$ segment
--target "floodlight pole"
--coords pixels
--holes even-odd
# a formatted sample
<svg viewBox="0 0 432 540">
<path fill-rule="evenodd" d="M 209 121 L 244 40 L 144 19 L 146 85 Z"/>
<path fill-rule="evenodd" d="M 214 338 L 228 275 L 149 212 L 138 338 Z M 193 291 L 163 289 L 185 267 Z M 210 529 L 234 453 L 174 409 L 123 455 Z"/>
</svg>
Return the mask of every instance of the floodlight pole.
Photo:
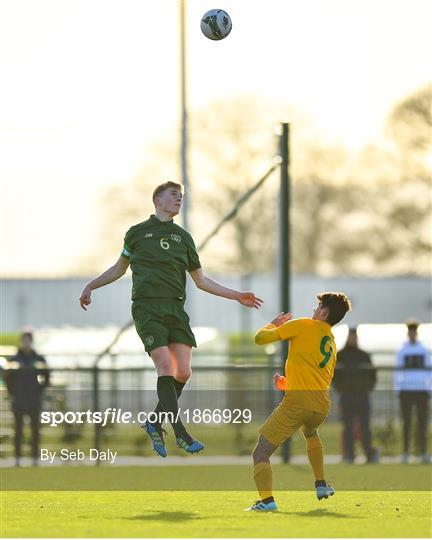
<svg viewBox="0 0 432 540">
<path fill-rule="evenodd" d="M 189 231 L 189 217 L 191 196 L 188 169 L 188 122 L 187 99 L 187 88 L 186 81 L 187 77 L 186 42 L 186 0 L 180 0 L 179 4 L 180 26 L 180 76 L 181 98 L 181 138 L 180 149 L 181 171 L 181 179 L 183 186 L 185 195 L 182 206 L 182 224 L 183 228 Z M 193 317 L 193 309 L 192 300 L 190 292 L 190 279 L 186 283 L 186 302 L 187 310 L 192 320 Z"/>
<path fill-rule="evenodd" d="M 280 226 L 279 236 L 280 240 L 280 254 L 279 261 L 280 267 L 279 271 L 280 279 L 280 311 L 285 313 L 290 311 L 290 282 L 291 280 L 290 267 L 290 185 L 289 166 L 290 162 L 289 147 L 289 123 L 282 123 L 282 132 L 280 138 L 280 156 L 281 160 L 280 173 Z M 281 343 L 282 365 L 282 375 L 284 372 L 286 359 L 288 352 L 288 341 L 284 339 Z M 290 458 L 290 442 L 289 440 L 282 444 L 282 459 L 284 463 L 288 463 Z"/>
<path fill-rule="evenodd" d="M 188 217 L 189 211 L 190 189 L 189 188 L 188 165 L 188 129 L 187 99 L 186 76 L 186 48 L 185 11 L 186 1 L 179 1 L 180 17 L 180 70 L 181 102 L 181 142 L 180 146 L 181 170 L 181 177 L 186 195 L 183 201 L 182 210 L 182 224 L 184 229 L 188 230 L 189 221 Z"/>
</svg>

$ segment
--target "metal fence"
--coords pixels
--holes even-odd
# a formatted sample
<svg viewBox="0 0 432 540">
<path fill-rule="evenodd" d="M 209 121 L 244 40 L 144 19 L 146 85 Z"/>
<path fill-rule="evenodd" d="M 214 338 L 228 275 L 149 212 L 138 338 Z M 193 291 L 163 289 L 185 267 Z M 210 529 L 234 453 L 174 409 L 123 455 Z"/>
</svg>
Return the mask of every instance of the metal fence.
<svg viewBox="0 0 432 540">
<path fill-rule="evenodd" d="M 239 352 L 229 356 L 225 365 L 220 365 L 221 355 L 205 355 L 206 365 L 202 365 L 203 357 L 193 369 L 193 374 L 182 395 L 179 403 L 183 409 L 219 410 L 230 409 L 253 410 L 255 424 L 263 421 L 281 399 L 282 393 L 273 388 L 273 374 L 277 371 L 281 372 L 280 356 L 274 353 L 257 355 Z M 50 368 L 51 383 L 44 393 L 43 411 L 103 411 L 109 408 L 130 412 L 135 415 L 140 411 L 152 411 L 157 401 L 156 388 L 157 376 L 154 367 L 98 367 L 94 367 Z M 370 395 L 374 426 L 383 428 L 390 424 L 399 424 L 399 404 L 397 395 L 393 388 L 394 367 L 379 366 L 374 368 L 377 372 L 377 383 Z M 8 396 L 4 384 L 0 389 L 0 398 L 2 418 L 0 437 L 0 454 L 10 453 L 11 449 L 13 422 Z M 326 424 L 333 425 L 339 421 L 338 394 L 332 387 L 330 394 L 332 405 Z M 100 424 L 96 423 L 91 427 L 92 446 L 99 448 L 101 443 L 102 429 Z M 91 364 L 91 357 L 68 357 L 69 365 L 72 360 Z M 112 354 L 108 363 L 119 366 L 119 359 Z M 73 436 L 74 428 L 68 424 L 69 434 Z"/>
<path fill-rule="evenodd" d="M 136 411 L 152 405 L 144 398 L 153 399 L 152 393 L 156 387 L 157 375 L 153 366 L 149 365 L 142 367 L 93 367 L 60 367 L 50 368 L 50 386 L 46 389 L 44 403 L 45 407 L 52 408 L 59 399 L 63 401 L 66 409 L 81 410 L 92 408 L 120 407 Z M 189 394 L 203 395 L 214 393 L 220 407 L 224 405 L 222 400 L 236 394 L 246 402 L 252 399 L 262 409 L 268 411 L 280 398 L 280 393 L 273 388 L 273 374 L 277 371 L 282 372 L 279 356 L 275 354 L 254 354 L 240 351 L 229 356 L 223 366 L 219 363 L 223 355 L 206 354 L 205 357 L 196 355 L 201 362 L 193 367 L 193 375 L 189 381 L 183 394 L 182 401 Z M 394 368 L 389 366 L 376 366 L 377 380 L 374 391 L 370 394 L 375 422 L 381 422 L 398 415 L 398 400 L 393 388 Z M 91 364 L 93 358 L 88 355 L 81 356 L 55 355 L 49 359 L 61 358 L 67 364 Z M 331 387 L 330 396 L 333 404 L 329 417 L 330 422 L 337 419 L 337 392 Z M 109 355 L 109 365 L 114 366 L 119 364 L 117 355 Z M 384 351 L 383 357 L 392 354 Z M 128 355 L 135 359 L 139 355 Z M 3 391 L 3 400 L 7 397 Z M 202 365 L 204 359 L 207 365 Z"/>
</svg>

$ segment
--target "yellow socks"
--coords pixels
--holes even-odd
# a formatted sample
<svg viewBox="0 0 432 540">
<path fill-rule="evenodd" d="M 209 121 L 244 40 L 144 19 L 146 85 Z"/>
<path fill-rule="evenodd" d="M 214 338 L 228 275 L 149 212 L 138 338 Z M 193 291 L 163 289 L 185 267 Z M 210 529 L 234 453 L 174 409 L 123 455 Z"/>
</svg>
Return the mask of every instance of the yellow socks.
<svg viewBox="0 0 432 540">
<path fill-rule="evenodd" d="M 316 480 L 324 480 L 324 463 L 323 444 L 316 430 L 313 435 L 307 436 L 305 434 L 307 449 L 308 457 Z"/>
<path fill-rule="evenodd" d="M 273 474 L 272 469 L 270 463 L 266 462 L 260 462 L 254 465 L 254 472 L 253 476 L 259 493 L 262 500 L 272 496 L 273 494 Z"/>
</svg>

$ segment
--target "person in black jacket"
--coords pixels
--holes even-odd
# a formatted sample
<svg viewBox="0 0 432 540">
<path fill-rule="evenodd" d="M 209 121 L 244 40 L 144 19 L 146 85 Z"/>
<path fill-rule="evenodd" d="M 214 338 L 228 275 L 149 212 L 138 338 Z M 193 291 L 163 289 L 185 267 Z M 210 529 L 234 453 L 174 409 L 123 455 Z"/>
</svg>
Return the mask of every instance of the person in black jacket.
<svg viewBox="0 0 432 540">
<path fill-rule="evenodd" d="M 38 354 L 33 348 L 33 336 L 31 332 L 23 332 L 20 337 L 20 345 L 16 355 L 9 361 L 4 372 L 4 377 L 9 394 L 11 398 L 12 410 L 15 420 L 15 432 L 14 443 L 16 466 L 20 466 L 21 451 L 23 432 L 24 417 L 29 415 L 32 435 L 31 446 L 33 465 L 37 465 L 39 457 L 39 433 L 41 402 L 43 390 L 49 383 L 49 374 L 45 358 Z"/>
<path fill-rule="evenodd" d="M 343 439 L 344 461 L 353 463 L 355 459 L 354 443 L 356 422 L 358 421 L 360 429 L 362 444 L 368 463 L 378 462 L 379 456 L 378 450 L 372 447 L 372 439 L 370 427 L 370 421 L 371 409 L 369 395 L 376 383 L 376 371 L 373 367 L 370 355 L 358 347 L 357 338 L 357 329 L 354 327 L 349 329 L 346 346 L 338 352 L 335 372 L 333 382 L 336 389 L 340 394 L 340 403 L 343 425 Z"/>
</svg>

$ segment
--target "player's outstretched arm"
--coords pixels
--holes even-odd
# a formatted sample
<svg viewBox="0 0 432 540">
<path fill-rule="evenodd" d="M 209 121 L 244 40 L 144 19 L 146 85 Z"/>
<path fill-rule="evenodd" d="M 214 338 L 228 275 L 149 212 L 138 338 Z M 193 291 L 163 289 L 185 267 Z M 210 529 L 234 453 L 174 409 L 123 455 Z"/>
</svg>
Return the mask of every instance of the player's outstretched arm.
<svg viewBox="0 0 432 540">
<path fill-rule="evenodd" d="M 120 256 L 116 263 L 96 278 L 87 284 L 83 290 L 79 299 L 80 304 L 83 309 L 87 311 L 87 307 L 91 302 L 91 292 L 96 289 L 102 287 L 115 281 L 124 275 L 129 265 L 129 261 Z"/>
<path fill-rule="evenodd" d="M 260 329 L 255 336 L 255 343 L 259 345 L 270 343 L 281 340 L 280 334 L 278 328 L 284 324 L 288 321 L 292 319 L 292 314 L 286 313 L 281 312 L 268 324 Z"/>
<path fill-rule="evenodd" d="M 264 301 L 256 296 L 253 292 L 241 292 L 225 287 L 207 276 L 203 273 L 202 268 L 198 268 L 198 269 L 191 271 L 190 274 L 197 287 L 198 288 L 212 294 L 226 298 L 236 300 L 247 307 L 259 309 Z"/>
</svg>

